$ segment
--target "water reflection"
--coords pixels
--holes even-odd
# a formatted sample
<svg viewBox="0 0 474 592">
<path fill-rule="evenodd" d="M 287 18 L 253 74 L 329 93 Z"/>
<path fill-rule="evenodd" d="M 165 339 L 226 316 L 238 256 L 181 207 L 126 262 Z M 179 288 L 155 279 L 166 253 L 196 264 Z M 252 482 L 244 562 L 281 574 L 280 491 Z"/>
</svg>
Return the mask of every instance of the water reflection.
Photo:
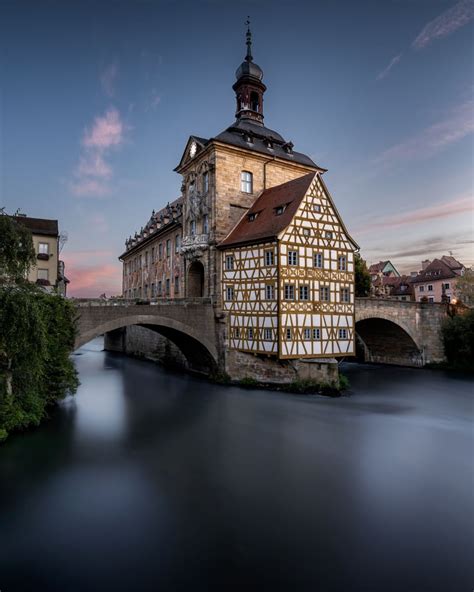
<svg viewBox="0 0 474 592">
<path fill-rule="evenodd" d="M 91 343 L 75 357 L 82 383 L 76 398 L 65 401 L 53 419 L 39 429 L 11 439 L 0 451 L 0 523 L 2 530 L 0 585 L 1 590 L 143 590 L 387 590 L 422 591 L 468 589 L 474 574 L 470 559 L 474 554 L 472 489 L 473 411 L 470 380 L 432 372 L 367 366 L 345 365 L 352 387 L 350 396 L 335 400 L 222 387 L 185 375 L 168 372 L 148 363 L 100 351 L 101 343 Z"/>
</svg>

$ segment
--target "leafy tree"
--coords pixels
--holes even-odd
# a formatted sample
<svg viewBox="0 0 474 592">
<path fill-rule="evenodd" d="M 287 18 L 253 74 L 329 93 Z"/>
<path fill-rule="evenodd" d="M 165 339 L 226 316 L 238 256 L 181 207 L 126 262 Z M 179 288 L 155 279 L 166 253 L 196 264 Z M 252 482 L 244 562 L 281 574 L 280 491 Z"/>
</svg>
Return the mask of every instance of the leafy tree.
<svg viewBox="0 0 474 592">
<path fill-rule="evenodd" d="M 49 294 L 25 281 L 25 276 L 34 259 L 34 253 L 31 234 L 13 220 L 4 215 L 0 215 L 0 266 L 3 272 L 3 280 L 0 284 L 0 441 L 6 438 L 9 432 L 38 424 L 47 416 L 49 407 L 70 393 L 74 393 L 78 385 L 77 374 L 69 355 L 74 343 L 75 331 L 75 314 L 73 305 L 58 295 Z"/>
<path fill-rule="evenodd" d="M 456 290 L 455 288 L 456 297 L 466 306 L 470 307 L 474 307 L 474 271 L 469 269 L 465 271 L 463 276 L 457 278 L 456 283 Z"/>
<path fill-rule="evenodd" d="M 0 281 L 19 281 L 25 278 L 30 268 L 35 262 L 35 254 L 32 237 L 30 231 L 15 220 L 2 212 L 0 215 Z"/>
<path fill-rule="evenodd" d="M 467 310 L 469 311 L 454 316 L 446 320 L 442 328 L 442 334 L 446 358 L 449 364 L 456 368 L 474 371 L 474 310 Z"/>
<path fill-rule="evenodd" d="M 371 282 L 371 278 L 365 261 L 357 252 L 355 255 L 355 293 L 356 297 L 365 297 L 370 294 Z"/>
</svg>

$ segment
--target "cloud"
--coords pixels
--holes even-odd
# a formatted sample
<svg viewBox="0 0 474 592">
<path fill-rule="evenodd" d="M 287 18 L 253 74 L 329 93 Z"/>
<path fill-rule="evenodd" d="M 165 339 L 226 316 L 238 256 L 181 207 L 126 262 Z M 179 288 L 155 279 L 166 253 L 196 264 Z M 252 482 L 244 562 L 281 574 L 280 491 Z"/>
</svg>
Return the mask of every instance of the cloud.
<svg viewBox="0 0 474 592">
<path fill-rule="evenodd" d="M 107 66 L 101 73 L 100 78 L 100 82 L 103 90 L 106 95 L 111 98 L 115 95 L 115 84 L 118 76 L 119 70 L 118 63 L 115 61 Z"/>
<path fill-rule="evenodd" d="M 474 0 L 462 0 L 436 18 L 425 25 L 425 26 L 413 42 L 412 47 L 417 50 L 423 49 L 434 41 L 447 36 L 468 23 L 474 18 Z"/>
<path fill-rule="evenodd" d="M 449 145 L 454 143 L 474 132 L 474 100 L 468 100 L 453 109 L 438 121 L 410 138 L 386 150 L 373 160 L 377 164 L 388 164 L 398 161 L 428 158 Z"/>
<path fill-rule="evenodd" d="M 426 221 L 443 218 L 443 219 L 464 213 L 472 213 L 474 202 L 472 195 L 466 195 L 441 203 L 430 206 L 407 211 L 403 213 L 396 215 L 391 214 L 385 217 L 377 218 L 373 218 L 371 222 L 359 228 L 354 230 L 354 235 L 359 234 L 372 233 L 376 230 L 380 230 L 386 228 L 392 228 L 405 226 L 413 224 L 421 224 Z"/>
<path fill-rule="evenodd" d="M 112 150 L 116 149 L 123 144 L 126 128 L 117 109 L 110 107 L 103 116 L 95 117 L 93 124 L 85 129 L 81 143 L 82 149 L 78 165 L 74 173 L 74 178 L 70 184 L 70 192 L 79 197 L 104 197 L 111 193 L 110 182 L 113 176 L 112 166 L 106 160 Z"/>
<path fill-rule="evenodd" d="M 66 275 L 70 281 L 68 289 L 68 295 L 78 297 L 98 297 L 104 292 L 109 296 L 121 293 L 121 270 L 120 265 L 106 264 L 81 268 L 67 267 L 65 271 Z"/>
<path fill-rule="evenodd" d="M 389 73 L 393 67 L 399 63 L 401 59 L 402 55 L 402 53 L 401 53 L 392 58 L 392 59 L 386 68 L 379 73 L 376 78 L 377 81 L 384 79 Z"/>
</svg>

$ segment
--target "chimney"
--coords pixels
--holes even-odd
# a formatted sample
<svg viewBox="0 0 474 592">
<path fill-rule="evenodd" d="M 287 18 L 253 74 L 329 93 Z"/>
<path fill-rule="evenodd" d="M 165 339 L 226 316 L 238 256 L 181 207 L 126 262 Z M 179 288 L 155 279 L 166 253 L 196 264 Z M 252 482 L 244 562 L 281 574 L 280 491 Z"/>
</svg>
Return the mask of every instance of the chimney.
<svg viewBox="0 0 474 592">
<path fill-rule="evenodd" d="M 428 267 L 431 262 L 429 259 L 425 259 L 427 260 L 422 261 L 422 271 L 423 271 Z"/>
</svg>

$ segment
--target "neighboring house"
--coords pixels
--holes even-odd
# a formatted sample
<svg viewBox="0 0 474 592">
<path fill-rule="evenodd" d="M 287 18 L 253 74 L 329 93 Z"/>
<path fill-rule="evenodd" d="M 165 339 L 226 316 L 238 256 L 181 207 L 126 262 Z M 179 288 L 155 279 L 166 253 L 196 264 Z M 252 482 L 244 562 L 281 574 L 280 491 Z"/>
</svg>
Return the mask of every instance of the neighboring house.
<svg viewBox="0 0 474 592">
<path fill-rule="evenodd" d="M 412 282 L 416 301 L 441 302 L 450 302 L 455 295 L 456 284 L 457 278 L 464 274 L 465 266 L 451 256 L 444 256 L 439 259 L 429 260 L 422 262 L 423 269 L 416 277 L 412 278 Z"/>
<path fill-rule="evenodd" d="M 369 272 L 371 279 L 371 296 L 380 297 L 389 297 L 391 293 L 394 282 L 385 281 L 388 279 L 392 280 L 400 277 L 399 272 L 391 262 L 388 260 L 386 261 L 379 261 L 378 263 L 372 264 L 369 268 Z"/>
<path fill-rule="evenodd" d="M 30 270 L 28 277 L 29 281 L 43 287 L 48 292 L 53 291 L 55 288 L 60 295 L 65 296 L 67 285 L 69 281 L 66 277 L 64 271 L 64 262 L 59 260 L 59 238 L 58 221 L 49 219 L 33 218 L 27 216 L 23 214 L 18 214 L 12 217 L 15 221 L 29 229 L 32 235 L 34 248 L 36 255 L 36 263 Z"/>
<path fill-rule="evenodd" d="M 386 261 L 381 261 L 375 264 L 372 264 L 369 268 L 369 273 L 373 281 L 378 278 L 382 276 L 387 277 L 400 277 L 399 273 L 393 264 L 388 260 Z"/>
<path fill-rule="evenodd" d="M 414 299 L 414 295 L 412 283 L 412 277 L 404 275 L 402 276 L 386 276 L 378 277 L 376 280 L 372 281 L 371 294 L 376 297 L 401 300 L 406 301 Z"/>
<path fill-rule="evenodd" d="M 126 241 L 126 251 L 119 257 L 123 262 L 123 294 L 124 298 L 210 297 L 227 322 L 227 347 L 286 358 L 319 357 L 354 354 L 354 252 L 358 247 L 350 237 L 322 179 L 325 170 L 306 155 L 295 151 L 292 143 L 264 125 L 263 95 L 266 89 L 261 68 L 252 61 L 250 35 L 248 31 L 246 58 L 237 70 L 234 87 L 236 102 L 235 121 L 223 131 L 208 139 L 194 135 L 190 136 L 176 171 L 182 176 L 181 198 L 151 218 L 138 235 Z M 169 240 L 171 255 L 163 253 Z M 179 290 L 174 289 L 174 281 L 179 281 Z"/>
</svg>

